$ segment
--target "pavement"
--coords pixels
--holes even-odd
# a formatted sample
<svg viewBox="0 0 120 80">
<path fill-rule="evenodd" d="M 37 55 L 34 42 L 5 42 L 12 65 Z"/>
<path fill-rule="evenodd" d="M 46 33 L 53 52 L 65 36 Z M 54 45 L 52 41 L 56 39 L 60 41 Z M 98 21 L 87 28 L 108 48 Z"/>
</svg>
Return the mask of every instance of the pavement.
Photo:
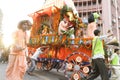
<svg viewBox="0 0 120 80">
<path fill-rule="evenodd" d="M 7 63 L 0 63 L 0 80 L 5 80 L 5 72 L 7 65 Z M 43 77 L 41 77 L 31 76 L 27 74 L 25 74 L 24 79 L 25 80 L 46 80 L 41 78 Z"/>
<path fill-rule="evenodd" d="M 0 80 L 5 80 L 5 76 L 6 64 L 0 63 Z"/>
</svg>

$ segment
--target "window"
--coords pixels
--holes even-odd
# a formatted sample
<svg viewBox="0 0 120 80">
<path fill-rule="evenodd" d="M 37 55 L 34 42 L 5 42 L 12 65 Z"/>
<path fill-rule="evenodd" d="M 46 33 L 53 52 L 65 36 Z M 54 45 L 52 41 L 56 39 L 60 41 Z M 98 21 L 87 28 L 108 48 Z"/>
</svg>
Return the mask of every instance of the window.
<svg viewBox="0 0 120 80">
<path fill-rule="evenodd" d="M 98 0 L 98 2 L 100 5 L 102 1 L 100 0 Z"/>
<path fill-rule="evenodd" d="M 96 0 L 93 0 L 92 3 L 94 5 L 96 5 Z"/>
<path fill-rule="evenodd" d="M 84 11 L 83 16 L 86 16 L 86 13 Z"/>
<path fill-rule="evenodd" d="M 88 15 L 92 14 L 90 13 L 92 12 L 88 12 Z"/>
<path fill-rule="evenodd" d="M 75 2 L 74 5 L 77 6 L 77 2 Z"/>
<path fill-rule="evenodd" d="M 82 6 L 82 2 L 81 3 L 80 1 L 79 6 Z"/>
<path fill-rule="evenodd" d="M 86 6 L 86 2 L 83 2 L 83 6 Z"/>
<path fill-rule="evenodd" d="M 102 10 L 100 10 L 101 15 L 102 14 Z"/>
<path fill-rule="evenodd" d="M 96 25 L 99 27 L 103 26 L 103 24 L 100 24 L 100 23 Z"/>
<path fill-rule="evenodd" d="M 92 5 L 91 4 L 91 1 L 88 1 L 88 6 Z"/>
<path fill-rule="evenodd" d="M 79 13 L 79 17 L 82 17 L 82 15 L 83 14 Z"/>
</svg>

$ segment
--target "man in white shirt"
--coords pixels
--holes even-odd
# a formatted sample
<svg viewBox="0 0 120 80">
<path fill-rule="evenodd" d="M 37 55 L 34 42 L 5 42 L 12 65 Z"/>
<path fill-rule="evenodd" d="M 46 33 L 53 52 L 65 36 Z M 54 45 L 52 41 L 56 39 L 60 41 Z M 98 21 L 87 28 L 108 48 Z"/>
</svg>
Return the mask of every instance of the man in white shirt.
<svg viewBox="0 0 120 80">
<path fill-rule="evenodd" d="M 35 68 L 36 64 L 37 60 L 38 62 L 37 58 L 38 58 L 40 54 L 45 53 L 49 50 L 49 47 L 47 46 L 43 46 L 38 48 L 37 48 L 34 54 L 32 55 L 31 60 L 31 64 L 28 70 L 27 69 L 27 73 L 31 75 Z"/>
</svg>

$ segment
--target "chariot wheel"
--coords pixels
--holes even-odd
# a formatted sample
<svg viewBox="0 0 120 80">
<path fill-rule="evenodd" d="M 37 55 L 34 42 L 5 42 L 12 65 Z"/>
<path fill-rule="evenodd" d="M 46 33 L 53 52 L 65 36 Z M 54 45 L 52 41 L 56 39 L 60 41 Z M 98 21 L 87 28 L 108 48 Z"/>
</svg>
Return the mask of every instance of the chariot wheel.
<svg viewBox="0 0 120 80">
<path fill-rule="evenodd" d="M 42 62 L 42 69 L 46 71 L 48 71 L 52 70 L 52 62 L 50 61 L 46 61 Z"/>
<path fill-rule="evenodd" d="M 65 67 L 65 72 L 64 70 L 65 77 L 66 77 L 70 80 L 85 80 L 85 76 L 86 78 L 89 74 L 91 70 L 90 67 L 90 62 L 89 64 L 90 58 L 90 57 L 84 53 L 80 52 L 73 52 L 72 54 L 68 55 L 69 56 L 65 59 L 64 63 Z"/>
</svg>

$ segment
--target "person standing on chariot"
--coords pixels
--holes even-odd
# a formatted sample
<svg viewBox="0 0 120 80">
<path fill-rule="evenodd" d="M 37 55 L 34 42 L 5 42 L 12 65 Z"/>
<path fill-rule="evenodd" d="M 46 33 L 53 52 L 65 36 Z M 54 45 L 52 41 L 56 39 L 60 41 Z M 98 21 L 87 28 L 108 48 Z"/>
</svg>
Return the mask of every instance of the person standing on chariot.
<svg viewBox="0 0 120 80">
<path fill-rule="evenodd" d="M 63 6 L 63 7 L 61 11 L 61 17 L 62 21 L 60 22 L 58 30 L 58 34 L 61 35 L 61 34 L 64 35 L 65 34 L 67 38 L 69 38 L 74 39 L 75 37 L 75 29 L 76 21 L 75 23 L 76 18 L 72 8 L 67 5 Z M 73 44 L 74 44 L 73 40 L 72 43 Z"/>
<path fill-rule="evenodd" d="M 27 48 L 27 44 L 29 41 L 29 37 L 27 35 L 26 30 L 29 30 L 30 29 L 32 25 L 30 21 L 28 20 L 23 20 L 19 22 L 18 27 L 17 25 L 18 31 L 17 29 L 14 33 L 13 31 L 12 37 L 13 39 L 13 43 L 10 48 L 10 52 L 9 56 L 8 63 L 6 71 L 6 80 L 23 80 L 25 72 L 26 72 L 27 68 L 27 62 L 26 58 L 27 54 L 26 55 Z"/>
<path fill-rule="evenodd" d="M 58 30 L 58 34 L 60 37 L 60 41 L 63 41 L 61 40 L 65 38 L 68 37 L 63 35 L 66 35 L 67 31 L 68 33 L 69 27 L 69 19 L 67 15 L 65 14 L 66 12 L 64 14 L 64 9 L 63 12 L 61 11 L 62 12 L 61 15 L 61 20 L 59 24 Z"/>
<path fill-rule="evenodd" d="M 88 18 L 88 24 L 86 33 L 86 37 L 94 37 L 94 32 L 93 34 L 94 30 L 98 29 L 97 28 L 97 24 L 96 23 L 98 18 L 100 20 L 101 19 L 99 14 L 96 12 L 92 13 L 91 13 Z"/>
<path fill-rule="evenodd" d="M 60 21 L 58 29 L 58 35 L 61 35 L 65 33 L 66 32 L 67 32 L 69 25 L 68 26 L 69 22 L 68 19 L 66 15 L 65 14 L 63 20 Z"/>
<path fill-rule="evenodd" d="M 92 64 L 91 62 L 92 66 L 92 71 L 88 77 L 87 76 L 87 80 L 93 80 L 99 76 L 100 75 L 101 76 L 101 80 L 109 80 L 108 72 L 107 68 L 105 64 L 105 60 L 104 62 L 105 56 L 104 58 L 105 55 L 103 45 L 103 41 L 102 40 L 113 35 L 113 33 L 112 35 L 109 31 L 109 35 L 106 35 L 100 36 L 100 30 L 96 29 L 95 31 L 94 29 L 94 34 L 95 36 L 92 41 Z"/>
</svg>

